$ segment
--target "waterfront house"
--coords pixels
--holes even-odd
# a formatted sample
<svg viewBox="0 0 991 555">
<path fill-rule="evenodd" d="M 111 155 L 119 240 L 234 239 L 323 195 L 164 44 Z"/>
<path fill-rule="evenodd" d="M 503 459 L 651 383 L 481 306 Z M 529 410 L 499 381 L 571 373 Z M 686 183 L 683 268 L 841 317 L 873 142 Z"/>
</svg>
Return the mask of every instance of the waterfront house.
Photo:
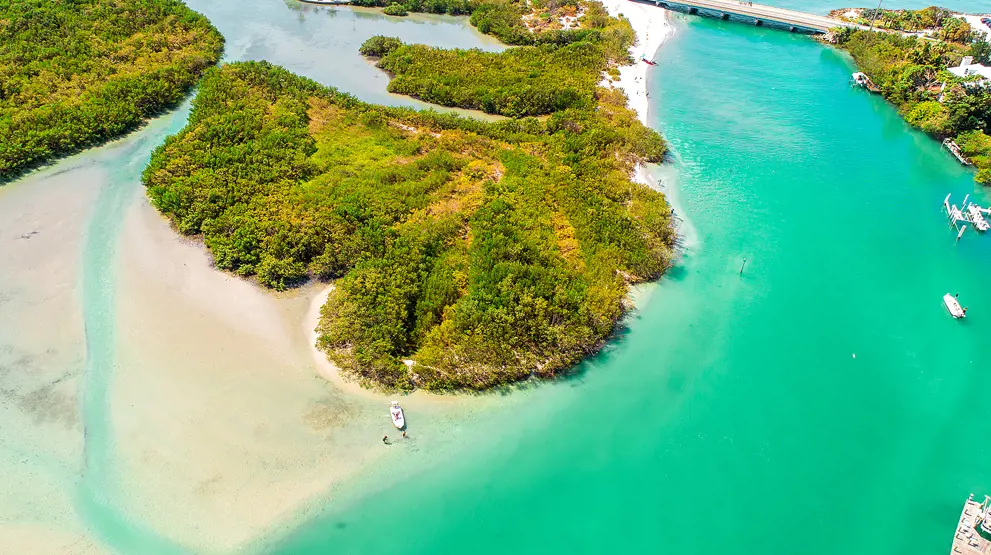
<svg viewBox="0 0 991 555">
<path fill-rule="evenodd" d="M 976 85 L 987 86 L 991 83 L 991 67 L 980 64 L 974 64 L 972 56 L 964 56 L 959 66 L 948 68 L 948 71 L 959 77 L 964 78 L 972 76 L 978 76 L 977 80 L 972 82 L 968 82 L 967 85 L 972 86 Z"/>
</svg>

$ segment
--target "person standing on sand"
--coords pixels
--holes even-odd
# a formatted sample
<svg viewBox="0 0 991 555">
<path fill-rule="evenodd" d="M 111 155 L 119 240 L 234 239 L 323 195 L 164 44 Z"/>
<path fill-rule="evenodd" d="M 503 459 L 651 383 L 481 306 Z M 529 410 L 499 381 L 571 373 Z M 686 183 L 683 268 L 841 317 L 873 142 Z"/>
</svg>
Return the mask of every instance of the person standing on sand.
<svg viewBox="0 0 991 555">
<path fill-rule="evenodd" d="M 388 439 L 388 435 L 384 435 L 382 440 L 384 444 L 388 445 L 389 443 Z"/>
</svg>

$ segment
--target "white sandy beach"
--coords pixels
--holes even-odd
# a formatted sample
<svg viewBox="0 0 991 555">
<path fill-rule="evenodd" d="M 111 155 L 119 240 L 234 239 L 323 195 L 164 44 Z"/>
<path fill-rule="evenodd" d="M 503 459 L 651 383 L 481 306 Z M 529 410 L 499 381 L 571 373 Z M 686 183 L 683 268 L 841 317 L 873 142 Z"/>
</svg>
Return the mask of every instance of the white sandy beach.
<svg viewBox="0 0 991 555">
<path fill-rule="evenodd" d="M 364 389 L 340 379 L 334 366 L 313 346 L 319 310 L 331 288 L 318 284 L 280 295 L 214 269 L 204 247 L 177 235 L 142 196 L 129 210 L 118 255 L 118 352 L 110 405 L 125 509 L 160 533 L 198 551 L 239 548 L 263 531 L 292 521 L 355 473 L 380 459 L 399 456 L 410 446 L 400 441 L 389 447 L 382 445 L 382 435 L 398 436 L 387 413 L 390 395 Z M 494 397 L 438 396 L 420 392 L 399 398 L 410 417 L 410 434 L 424 447 L 444 446 L 460 419 L 502 401 Z"/>
<path fill-rule="evenodd" d="M 623 90 L 628 97 L 630 107 L 636 111 L 641 122 L 647 125 L 648 103 L 646 84 L 646 72 L 651 66 L 641 61 L 641 57 L 651 61 L 658 49 L 674 32 L 674 28 L 668 19 L 667 11 L 655 6 L 624 0 L 601 0 L 611 16 L 623 15 L 628 19 L 637 37 L 637 42 L 629 51 L 635 61 L 633 65 L 620 67 L 620 80 L 613 85 Z"/>
<path fill-rule="evenodd" d="M 623 15 L 628 19 L 637 37 L 636 43 L 630 50 L 631 57 L 635 60 L 633 65 L 619 67 L 620 79 L 616 82 L 612 82 L 607 79 L 603 80 L 603 86 L 614 86 L 624 91 L 628 98 L 628 105 L 636 112 L 641 123 L 648 125 L 649 98 L 646 83 L 648 69 L 652 67 L 640 59 L 653 60 L 655 54 L 665 41 L 673 35 L 674 29 L 665 10 L 656 6 L 634 2 L 629 0 L 601 0 L 611 16 Z M 634 181 L 659 190 L 659 185 L 646 168 L 638 166 L 633 177 Z"/>
</svg>

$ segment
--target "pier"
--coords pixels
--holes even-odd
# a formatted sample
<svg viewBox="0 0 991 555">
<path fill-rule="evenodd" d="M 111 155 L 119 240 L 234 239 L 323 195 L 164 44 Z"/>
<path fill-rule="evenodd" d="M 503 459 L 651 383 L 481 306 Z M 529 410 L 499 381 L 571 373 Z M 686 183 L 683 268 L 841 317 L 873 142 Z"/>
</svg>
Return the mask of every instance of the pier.
<svg viewBox="0 0 991 555">
<path fill-rule="evenodd" d="M 776 24 L 794 32 L 816 34 L 825 33 L 832 28 L 858 26 L 838 19 L 815 14 L 738 0 L 635 0 L 644 3 L 652 3 L 660 7 L 693 14 L 708 15 L 726 20 L 734 17 L 759 26 L 766 24 Z"/>
<path fill-rule="evenodd" d="M 970 161 L 964 156 L 959 147 L 953 140 L 947 138 L 942 142 L 942 146 L 948 149 L 962 164 L 967 166 L 971 165 Z"/>
<path fill-rule="evenodd" d="M 950 203 L 951 194 L 948 194 L 943 203 L 943 210 L 946 212 L 950 225 L 957 229 L 958 235 L 957 234 L 958 241 L 966 229 L 968 223 L 976 230 L 983 233 L 991 229 L 991 224 L 988 223 L 986 216 L 991 216 L 991 207 L 986 208 L 978 205 L 972 202 L 968 202 L 969 194 L 965 196 L 961 207 Z"/>
<path fill-rule="evenodd" d="M 988 506 L 991 499 L 986 496 L 984 503 L 980 504 L 973 500 L 972 493 L 966 502 L 965 502 L 951 546 L 951 555 L 986 555 L 991 554 L 991 542 L 986 538 L 987 528 L 984 524 L 988 514 Z"/>
</svg>

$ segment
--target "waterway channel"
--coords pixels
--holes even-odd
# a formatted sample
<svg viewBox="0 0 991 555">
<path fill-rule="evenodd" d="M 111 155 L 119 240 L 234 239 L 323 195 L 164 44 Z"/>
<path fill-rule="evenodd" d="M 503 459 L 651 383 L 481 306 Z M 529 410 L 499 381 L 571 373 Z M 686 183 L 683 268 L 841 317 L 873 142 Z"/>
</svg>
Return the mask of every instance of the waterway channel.
<svg viewBox="0 0 991 555">
<path fill-rule="evenodd" d="M 151 150 L 185 121 L 188 105 L 113 145 L 85 153 L 0 188 L 0 457 L 5 473 L 0 479 L 0 551 L 39 553 L 167 553 L 243 551 L 270 553 L 560 553 L 733 551 L 738 553 L 891 554 L 946 552 L 961 504 L 969 493 L 991 491 L 991 472 L 984 463 L 991 416 L 983 404 L 986 338 L 991 330 L 991 239 L 969 233 L 957 244 L 938 208 L 945 194 L 991 199 L 935 142 L 907 128 L 889 105 L 847 85 L 852 64 L 843 55 L 796 34 L 676 15 L 677 33 L 661 50 L 647 80 L 652 102 L 650 120 L 672 143 L 672 162 L 656 171 L 684 219 L 685 252 L 678 266 L 646 294 L 618 340 L 567 380 L 519 391 L 481 411 L 411 414 L 416 444 L 381 461 L 352 446 L 375 431 L 360 424 L 321 444 L 327 428 L 380 407 L 373 401 L 347 398 L 313 377 L 280 326 L 299 299 L 276 308 L 256 299 L 231 321 L 197 309 L 195 288 L 216 292 L 250 286 L 204 275 L 189 283 L 183 268 L 203 255 L 191 245 L 171 245 L 143 199 L 138 176 Z M 188 4 L 207 15 L 227 38 L 227 59 L 266 59 L 375 103 L 411 103 L 385 92 L 385 78 L 355 53 L 360 42 L 375 33 L 441 46 L 499 47 L 458 19 L 425 17 L 399 21 L 364 11 L 283 2 L 193 1 Z M 314 495 L 323 462 L 350 457 L 368 464 L 348 471 L 347 485 Z M 950 320 L 939 301 L 950 290 L 972 309 L 966 322 Z M 265 521 L 295 503 L 308 506 L 302 520 Z M 781 6 L 825 12 L 820 1 L 789 0 Z M 268 347 L 245 342 L 256 331 L 275 338 Z M 206 336 L 216 345 L 191 345 Z"/>
<path fill-rule="evenodd" d="M 653 123 L 672 143 L 675 162 L 661 174 L 686 219 L 687 250 L 681 264 L 661 283 L 612 350 L 588 362 L 573 383 L 544 387 L 529 405 L 494 425 L 485 441 L 406 483 L 337 510 L 295 533 L 276 553 L 318 553 L 330 546 L 348 553 L 695 553 L 699 552 L 845 554 L 939 553 L 947 551 L 963 500 L 991 489 L 985 438 L 991 430 L 984 385 L 990 364 L 982 355 L 990 330 L 991 240 L 971 233 L 957 244 L 939 209 L 944 195 L 972 193 L 986 205 L 991 197 L 937 143 L 909 129 L 883 100 L 847 86 L 852 66 L 846 57 L 803 36 L 679 15 L 677 34 L 657 55 L 658 67 L 649 74 Z M 959 292 L 974 315 L 964 323 L 950 319 L 940 301 L 946 291 Z M 402 524 L 387 524 L 393 511 L 402 511 Z"/>
</svg>

